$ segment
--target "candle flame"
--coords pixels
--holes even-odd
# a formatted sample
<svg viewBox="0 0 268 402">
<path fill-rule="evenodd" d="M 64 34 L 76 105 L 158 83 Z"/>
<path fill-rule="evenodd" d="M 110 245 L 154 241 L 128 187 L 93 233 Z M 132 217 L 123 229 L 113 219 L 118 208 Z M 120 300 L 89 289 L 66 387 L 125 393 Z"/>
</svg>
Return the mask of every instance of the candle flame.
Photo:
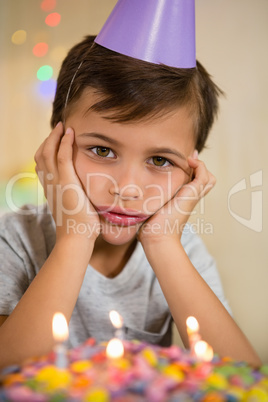
<svg viewBox="0 0 268 402">
<path fill-rule="evenodd" d="M 114 338 L 109 341 L 107 346 L 106 349 L 106 354 L 108 358 L 110 358 L 114 359 L 122 357 L 124 353 L 124 347 L 122 342 L 118 338 Z"/>
<path fill-rule="evenodd" d="M 52 326 L 53 336 L 56 342 L 63 342 L 67 340 L 68 338 L 69 333 L 68 326 L 65 316 L 61 313 L 55 313 L 53 317 Z"/>
<path fill-rule="evenodd" d="M 187 329 L 191 331 L 192 332 L 198 332 L 199 330 L 199 324 L 196 318 L 192 316 L 189 316 L 186 321 Z"/>
<path fill-rule="evenodd" d="M 123 319 L 119 313 L 117 311 L 113 310 L 109 312 L 109 315 L 110 319 L 114 327 L 118 329 L 122 328 L 123 324 Z"/>
<path fill-rule="evenodd" d="M 194 346 L 194 350 L 197 358 L 198 358 L 201 360 L 208 362 L 212 360 L 213 358 L 213 350 L 211 346 L 206 342 L 201 340 L 201 341 L 196 342 L 196 343 Z"/>
</svg>

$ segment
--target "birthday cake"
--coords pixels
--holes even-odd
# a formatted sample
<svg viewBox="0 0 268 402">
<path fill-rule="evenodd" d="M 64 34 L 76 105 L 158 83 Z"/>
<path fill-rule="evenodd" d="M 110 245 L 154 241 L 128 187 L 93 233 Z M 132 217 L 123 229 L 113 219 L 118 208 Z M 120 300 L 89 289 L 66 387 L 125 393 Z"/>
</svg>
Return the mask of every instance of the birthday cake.
<svg viewBox="0 0 268 402">
<path fill-rule="evenodd" d="M 49 401 L 58 402 L 62 401 L 77 402 L 83 401 L 88 402 L 114 402 L 147 401 L 155 402 L 166 401 L 174 402 L 185 401 L 201 401 L 205 402 L 214 401 L 259 401 L 263 402 L 268 401 L 268 364 L 256 370 L 245 363 L 215 357 L 209 362 L 200 360 L 175 345 L 166 348 L 136 341 L 123 341 L 124 349 L 124 355 L 118 359 L 107 356 L 107 348 L 105 344 L 97 344 L 94 339 L 90 338 L 82 345 L 69 351 L 67 356 L 68 362 L 66 368 L 58 368 L 55 364 L 55 353 L 53 352 L 46 356 L 28 361 L 23 366 L 12 366 L 1 371 L 0 378 L 0 402 L 45 402 Z"/>
</svg>

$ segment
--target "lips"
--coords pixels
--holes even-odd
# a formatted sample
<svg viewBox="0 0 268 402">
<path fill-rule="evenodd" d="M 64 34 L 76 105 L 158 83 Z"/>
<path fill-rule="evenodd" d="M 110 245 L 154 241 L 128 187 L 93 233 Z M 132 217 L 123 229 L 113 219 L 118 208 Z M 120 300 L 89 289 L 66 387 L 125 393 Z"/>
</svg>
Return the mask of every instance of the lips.
<svg viewBox="0 0 268 402">
<path fill-rule="evenodd" d="M 119 207 L 115 207 L 113 208 L 109 207 L 105 207 L 101 206 L 103 207 L 98 207 L 96 208 L 98 212 L 104 219 L 110 223 L 115 225 L 126 226 L 131 226 L 144 222 L 147 218 L 148 220 L 148 215 L 143 214 L 138 211 L 129 209 L 123 209 Z"/>
</svg>

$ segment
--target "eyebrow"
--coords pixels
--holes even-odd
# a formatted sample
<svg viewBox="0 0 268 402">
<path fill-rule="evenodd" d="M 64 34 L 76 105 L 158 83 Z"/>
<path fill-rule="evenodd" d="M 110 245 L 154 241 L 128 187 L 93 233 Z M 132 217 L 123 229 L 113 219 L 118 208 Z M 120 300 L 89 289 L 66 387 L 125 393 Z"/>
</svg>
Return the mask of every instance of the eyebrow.
<svg viewBox="0 0 268 402">
<path fill-rule="evenodd" d="M 96 133 L 92 132 L 94 133 L 84 133 L 77 136 L 78 137 L 82 137 L 84 138 L 91 137 L 103 140 L 113 145 L 120 145 L 119 141 L 116 140 L 105 135 L 98 133 Z"/>
<path fill-rule="evenodd" d="M 174 149 L 170 148 L 164 148 L 160 147 L 158 148 L 150 149 L 151 153 L 156 153 L 171 154 L 176 156 L 186 161 L 187 160 L 185 156 L 180 152 Z"/>
</svg>

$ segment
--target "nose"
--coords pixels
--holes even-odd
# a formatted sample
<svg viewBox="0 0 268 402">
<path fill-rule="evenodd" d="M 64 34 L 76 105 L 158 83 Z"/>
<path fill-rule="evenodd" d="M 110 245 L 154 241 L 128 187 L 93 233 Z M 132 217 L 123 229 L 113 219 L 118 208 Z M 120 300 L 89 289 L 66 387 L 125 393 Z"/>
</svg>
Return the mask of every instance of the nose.
<svg viewBox="0 0 268 402">
<path fill-rule="evenodd" d="M 121 172 L 120 177 L 111 184 L 110 190 L 109 190 L 111 195 L 115 196 L 119 196 L 119 198 L 125 201 L 130 200 L 139 200 L 143 198 L 143 192 L 141 187 L 137 184 L 138 177 L 138 172 L 133 171 L 132 175 L 129 171 L 128 173 Z"/>
</svg>

